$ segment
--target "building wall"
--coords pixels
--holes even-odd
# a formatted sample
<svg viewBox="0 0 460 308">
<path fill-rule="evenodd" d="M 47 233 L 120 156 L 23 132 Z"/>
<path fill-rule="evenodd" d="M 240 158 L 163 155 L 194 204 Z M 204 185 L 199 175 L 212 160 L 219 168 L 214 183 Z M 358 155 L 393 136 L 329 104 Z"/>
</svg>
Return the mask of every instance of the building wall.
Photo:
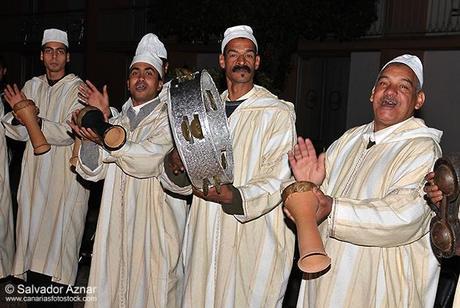
<svg viewBox="0 0 460 308">
<path fill-rule="evenodd" d="M 452 152 L 460 152 L 460 87 L 460 50 L 447 50 L 445 51 L 426 51 L 424 58 L 424 88 L 426 95 L 426 99 L 425 104 L 422 109 L 422 116 L 428 125 L 439 129 L 444 132 L 442 139 L 441 145 L 445 153 Z"/>
<path fill-rule="evenodd" d="M 372 109 L 369 100 L 372 88 L 379 70 L 381 53 L 379 52 L 352 52 L 350 56 L 350 68 L 349 83 L 348 100 L 346 125 L 347 129 L 356 126 L 372 121 L 373 117 Z"/>
</svg>

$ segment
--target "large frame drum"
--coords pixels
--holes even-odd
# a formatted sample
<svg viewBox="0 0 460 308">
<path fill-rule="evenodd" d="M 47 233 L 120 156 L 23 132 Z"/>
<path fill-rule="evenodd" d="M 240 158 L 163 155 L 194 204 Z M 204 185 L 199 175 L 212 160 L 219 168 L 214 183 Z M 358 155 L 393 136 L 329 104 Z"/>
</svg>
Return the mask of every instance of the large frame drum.
<svg viewBox="0 0 460 308">
<path fill-rule="evenodd" d="M 168 113 L 172 131 L 176 146 L 192 185 L 203 190 L 206 195 L 209 187 L 214 186 L 219 193 L 221 184 L 233 183 L 233 160 L 232 143 L 227 123 L 224 104 L 221 100 L 212 78 L 207 71 L 203 71 L 192 74 L 189 79 L 183 77 L 172 80 L 170 88 L 170 103 L 168 107 Z"/>
<path fill-rule="evenodd" d="M 435 205 L 431 205 L 432 209 L 436 212 L 436 216 L 432 218 L 430 226 L 430 237 L 432 249 L 437 257 L 442 258 L 449 258 L 455 255 L 460 255 L 460 223 L 458 218 L 459 204 L 459 195 L 460 189 L 459 185 L 460 179 L 460 153 L 454 153 L 452 154 L 443 156 L 436 161 L 434 167 L 435 176 L 434 181 L 443 194 L 443 198 L 439 209 Z"/>
</svg>

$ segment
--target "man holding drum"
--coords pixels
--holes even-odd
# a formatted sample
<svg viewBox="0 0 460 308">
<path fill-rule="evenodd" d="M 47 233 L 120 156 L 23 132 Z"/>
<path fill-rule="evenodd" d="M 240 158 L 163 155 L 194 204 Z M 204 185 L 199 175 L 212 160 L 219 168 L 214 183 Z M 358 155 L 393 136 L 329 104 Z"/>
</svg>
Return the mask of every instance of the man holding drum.
<svg viewBox="0 0 460 308">
<path fill-rule="evenodd" d="M 126 130 L 127 140 L 121 148 L 114 150 L 106 150 L 98 137 L 91 128 L 79 127 L 75 123 L 71 123 L 74 130 L 83 137 L 77 170 L 84 178 L 93 181 L 105 179 L 96 233 L 88 286 L 96 288 L 97 302 L 86 302 L 87 307 L 179 307 L 181 300 L 181 281 L 183 270 L 180 256 L 186 213 L 185 203 L 173 203 L 166 201 L 166 194 L 157 178 L 163 170 L 163 161 L 173 144 L 168 121 L 166 102 L 161 100 L 158 95 L 163 85 L 164 74 L 163 63 L 158 54 L 159 43 L 165 57 L 167 52 L 154 34 L 147 34 L 140 42 L 130 66 L 127 86 L 131 96 L 123 106 L 120 114 L 110 119 L 110 123 L 122 126 Z M 89 104 L 100 106 L 109 104 L 106 90 L 102 94 L 94 87 L 90 85 L 89 90 L 81 96 L 87 97 Z M 93 95 L 103 99 L 102 103 L 90 102 Z"/>
<path fill-rule="evenodd" d="M 73 111 L 81 107 L 77 97 L 79 85 L 83 82 L 73 74 L 67 74 L 65 68 L 70 59 L 69 46 L 66 32 L 56 29 L 48 29 L 44 31 L 40 58 L 45 67 L 46 74 L 28 80 L 21 92 L 16 85 L 5 87 L 5 97 L 12 108 L 26 99 L 32 100 L 37 107 L 38 118 L 31 117 L 38 122 L 50 147 L 49 151 L 40 155 L 35 155 L 26 127 L 17 121 L 12 112 L 5 115 L 2 120 L 5 126 L 7 136 L 19 141 L 27 141 L 22 163 L 22 170 L 18 193 L 17 238 L 13 274 L 19 276 L 27 273 L 27 281 L 36 284 L 48 284 L 52 281 L 60 284 L 71 285 L 75 283 L 78 265 L 78 256 L 85 223 L 89 193 L 82 181 L 71 169 L 68 161 L 71 156 L 74 140 L 69 132 L 71 128 L 65 123 L 71 116 Z"/>
<path fill-rule="evenodd" d="M 286 226 L 281 205 L 281 184 L 289 179 L 291 175 L 286 154 L 295 144 L 295 116 L 293 104 L 281 100 L 264 88 L 253 84 L 254 74 L 260 64 L 257 42 L 250 27 L 242 25 L 229 28 L 225 31 L 219 63 L 225 74 L 228 89 L 221 96 L 226 103 L 229 127 L 232 140 L 234 163 L 234 184 L 221 185 L 221 193 L 217 192 L 215 187 L 210 187 L 207 195 L 195 188 L 187 225 L 184 248 L 185 262 L 185 291 L 183 301 L 184 307 L 281 307 L 293 260 L 294 246 L 294 234 Z M 183 170 L 177 151 L 172 151 L 165 166 L 169 177 L 164 176 L 164 185 L 181 193 L 192 192 L 192 188 L 185 185 Z M 182 181 L 182 187 L 173 184 L 179 184 L 179 177 Z"/>
<path fill-rule="evenodd" d="M 14 233 L 13 222 L 12 199 L 10 188 L 9 173 L 9 165 L 7 141 L 6 141 L 4 128 L 2 124 L 0 124 L 0 279 L 10 275 L 12 267 L 14 254 Z M 4 106 L 2 100 L 2 95 L 0 95 L 0 117 L 4 116 Z M 2 65 L 0 57 L 0 77 L 1 75 Z M 1 86 L 1 78 L 0 80 L 0 88 Z"/>
<path fill-rule="evenodd" d="M 298 307 L 433 307 L 439 274 L 439 264 L 430 247 L 429 228 L 431 212 L 423 197 L 424 177 L 441 153 L 439 143 L 442 132 L 426 126 L 423 120 L 414 117 L 414 112 L 422 107 L 425 101 L 423 87 L 423 65 L 418 57 L 406 54 L 389 61 L 379 73 L 370 97 L 375 119 L 368 124 L 350 129 L 331 145 L 326 152 L 318 157 L 310 140 L 298 137 L 298 144 L 290 154 L 289 158 L 296 181 L 308 180 L 320 185 L 323 192 L 317 190 L 316 195 L 323 209 L 327 207 L 322 216 L 328 219 L 320 225 L 326 252 L 332 258 L 331 268 L 319 278 L 302 280 L 298 303 Z"/>
</svg>

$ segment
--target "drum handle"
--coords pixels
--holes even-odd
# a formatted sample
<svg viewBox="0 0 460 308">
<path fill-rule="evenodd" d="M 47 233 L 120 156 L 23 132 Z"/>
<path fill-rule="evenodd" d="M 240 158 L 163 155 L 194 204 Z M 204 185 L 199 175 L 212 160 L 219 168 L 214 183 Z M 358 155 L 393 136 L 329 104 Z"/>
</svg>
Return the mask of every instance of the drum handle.
<svg viewBox="0 0 460 308">
<path fill-rule="evenodd" d="M 443 193 L 443 199 L 441 201 L 440 210 L 440 214 L 441 220 L 447 223 L 448 219 L 447 218 L 447 199 L 445 195 Z"/>
</svg>

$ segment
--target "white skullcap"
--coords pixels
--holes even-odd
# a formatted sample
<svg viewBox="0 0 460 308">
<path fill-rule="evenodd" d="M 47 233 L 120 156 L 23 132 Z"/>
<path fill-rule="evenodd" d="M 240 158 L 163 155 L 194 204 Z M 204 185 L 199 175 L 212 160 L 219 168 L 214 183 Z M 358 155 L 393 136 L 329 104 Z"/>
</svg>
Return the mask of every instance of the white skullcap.
<svg viewBox="0 0 460 308">
<path fill-rule="evenodd" d="M 42 45 L 42 46 L 49 42 L 58 42 L 64 44 L 68 49 L 69 45 L 67 35 L 67 33 L 61 30 L 57 29 L 46 29 L 43 34 Z"/>
<path fill-rule="evenodd" d="M 135 63 L 143 62 L 152 65 L 156 69 L 159 74 L 161 79 L 163 79 L 163 63 L 158 54 L 157 49 L 159 45 L 154 43 L 155 38 L 159 41 L 157 37 L 153 34 L 147 34 L 142 38 L 137 47 L 135 55 L 130 65 L 130 69 Z M 160 42 L 163 47 L 164 48 L 163 44 Z"/>
<path fill-rule="evenodd" d="M 163 64 L 161 59 L 156 55 L 150 52 L 145 52 L 145 53 L 137 55 L 134 56 L 132 61 L 130 65 L 130 69 L 135 63 L 143 62 L 151 65 L 156 69 L 159 74 L 161 79 L 163 79 Z"/>
<path fill-rule="evenodd" d="M 253 34 L 253 31 L 251 27 L 246 25 L 237 25 L 239 26 L 234 26 L 226 29 L 224 33 L 224 37 L 222 41 L 221 50 L 223 54 L 224 52 L 225 46 L 227 45 L 230 40 L 237 38 L 246 38 L 250 40 L 254 43 L 256 48 L 256 52 L 257 52 L 258 46 L 256 39 Z"/>
<path fill-rule="evenodd" d="M 139 54 L 145 53 L 145 51 L 149 51 L 155 54 L 159 57 L 162 58 L 167 59 L 167 51 L 164 45 L 155 34 L 151 33 L 147 33 L 149 34 L 144 35 L 139 43 L 137 48 L 136 51 L 136 55 Z"/>
<path fill-rule="evenodd" d="M 394 63 L 401 63 L 407 65 L 415 74 L 420 84 L 420 88 L 422 88 L 423 84 L 423 66 L 420 59 L 416 56 L 408 54 L 404 54 L 393 59 L 386 63 L 382 68 L 380 72 L 382 72 L 389 64 Z"/>
</svg>

